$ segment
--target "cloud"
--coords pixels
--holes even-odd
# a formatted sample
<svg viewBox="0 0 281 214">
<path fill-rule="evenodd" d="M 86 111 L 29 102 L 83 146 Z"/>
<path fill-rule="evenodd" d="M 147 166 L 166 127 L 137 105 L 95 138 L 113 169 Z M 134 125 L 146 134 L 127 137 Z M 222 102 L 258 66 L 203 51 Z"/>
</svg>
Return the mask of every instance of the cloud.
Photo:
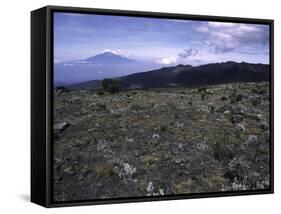
<svg viewBox="0 0 281 214">
<path fill-rule="evenodd" d="M 108 52 L 119 55 L 127 57 L 131 56 L 130 55 L 127 51 L 120 49 L 103 49 L 102 53 Z"/>
<path fill-rule="evenodd" d="M 219 22 L 209 22 L 208 25 L 215 28 L 220 28 L 225 27 L 226 28 L 233 27 L 238 24 L 233 23 Z"/>
<path fill-rule="evenodd" d="M 176 56 L 165 57 L 157 61 L 158 63 L 168 65 L 182 63 L 186 63 L 186 61 L 188 58 L 196 56 L 199 52 L 198 50 L 193 48 L 188 48 L 190 49 L 184 49 L 183 52 L 178 53 Z"/>
<path fill-rule="evenodd" d="M 181 58 L 187 58 L 191 56 L 196 56 L 197 55 L 199 51 L 197 49 L 189 48 L 190 49 L 185 49 L 184 52 L 178 54 L 178 57 Z"/>
<path fill-rule="evenodd" d="M 167 57 L 163 58 L 157 61 L 158 63 L 167 65 L 176 64 L 178 60 L 177 57 Z"/>
<path fill-rule="evenodd" d="M 209 47 L 211 53 L 215 54 L 219 54 L 234 51 L 243 49 L 247 49 L 247 52 L 250 53 L 257 54 L 257 52 L 263 53 L 265 49 L 269 49 L 269 30 L 268 26 L 264 25 L 245 24 L 235 23 L 213 22 L 206 22 L 208 23 L 203 23 L 197 28 L 197 32 L 200 32 L 203 36 L 204 40 L 203 45 Z"/>
</svg>

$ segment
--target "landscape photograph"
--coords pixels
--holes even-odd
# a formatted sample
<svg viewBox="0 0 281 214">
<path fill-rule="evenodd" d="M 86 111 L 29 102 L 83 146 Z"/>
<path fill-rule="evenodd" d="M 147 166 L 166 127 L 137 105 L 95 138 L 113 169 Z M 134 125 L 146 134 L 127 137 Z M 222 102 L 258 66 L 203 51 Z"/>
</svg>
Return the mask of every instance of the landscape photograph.
<svg viewBox="0 0 281 214">
<path fill-rule="evenodd" d="M 53 100 L 53 159 L 52 198 L 56 202 L 144 197 L 155 197 L 204 193 L 217 193 L 265 190 L 270 188 L 270 58 L 269 24 L 258 24 L 140 17 L 54 12 Z"/>
</svg>

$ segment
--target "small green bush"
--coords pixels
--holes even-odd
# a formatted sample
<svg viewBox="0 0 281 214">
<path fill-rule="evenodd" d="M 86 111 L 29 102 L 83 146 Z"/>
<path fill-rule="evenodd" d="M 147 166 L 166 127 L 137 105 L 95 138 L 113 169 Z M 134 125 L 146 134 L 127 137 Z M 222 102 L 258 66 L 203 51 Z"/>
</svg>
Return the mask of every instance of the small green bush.
<svg viewBox="0 0 281 214">
<path fill-rule="evenodd" d="M 58 86 L 57 85 L 56 90 L 64 91 L 65 92 L 69 90 L 64 86 Z"/>
<path fill-rule="evenodd" d="M 106 91 L 110 93 L 118 93 L 120 90 L 120 81 L 117 79 L 103 79 L 101 84 L 104 91 Z"/>
</svg>

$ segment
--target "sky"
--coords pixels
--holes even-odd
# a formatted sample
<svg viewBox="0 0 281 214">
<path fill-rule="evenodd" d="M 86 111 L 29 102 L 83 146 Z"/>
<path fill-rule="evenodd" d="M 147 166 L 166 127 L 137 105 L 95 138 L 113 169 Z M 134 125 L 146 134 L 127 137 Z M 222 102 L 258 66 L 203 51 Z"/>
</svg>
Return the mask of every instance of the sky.
<svg viewBox="0 0 281 214">
<path fill-rule="evenodd" d="M 167 65 L 186 64 L 197 65 L 218 62 L 234 61 L 239 62 L 260 63 L 269 64 L 269 26 L 265 25 L 202 21 L 167 19 L 100 15 L 69 13 L 56 12 L 54 15 L 54 58 L 55 62 L 84 59 L 107 51 L 134 59 Z"/>
</svg>

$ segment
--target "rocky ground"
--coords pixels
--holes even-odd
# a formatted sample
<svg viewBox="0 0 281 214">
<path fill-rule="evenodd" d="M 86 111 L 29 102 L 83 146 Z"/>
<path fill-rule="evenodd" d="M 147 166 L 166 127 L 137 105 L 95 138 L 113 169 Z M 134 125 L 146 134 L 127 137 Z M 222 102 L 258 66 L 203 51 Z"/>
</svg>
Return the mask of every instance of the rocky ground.
<svg viewBox="0 0 281 214">
<path fill-rule="evenodd" d="M 63 201 L 125 197 L 148 196 L 210 192 L 264 189 L 269 188 L 269 83 L 263 82 L 219 85 L 206 87 L 215 92 L 202 100 L 197 88 L 177 88 L 125 91 L 114 94 L 100 94 L 93 91 L 69 91 L 59 90 L 54 92 L 54 172 L 54 201 Z"/>
</svg>

